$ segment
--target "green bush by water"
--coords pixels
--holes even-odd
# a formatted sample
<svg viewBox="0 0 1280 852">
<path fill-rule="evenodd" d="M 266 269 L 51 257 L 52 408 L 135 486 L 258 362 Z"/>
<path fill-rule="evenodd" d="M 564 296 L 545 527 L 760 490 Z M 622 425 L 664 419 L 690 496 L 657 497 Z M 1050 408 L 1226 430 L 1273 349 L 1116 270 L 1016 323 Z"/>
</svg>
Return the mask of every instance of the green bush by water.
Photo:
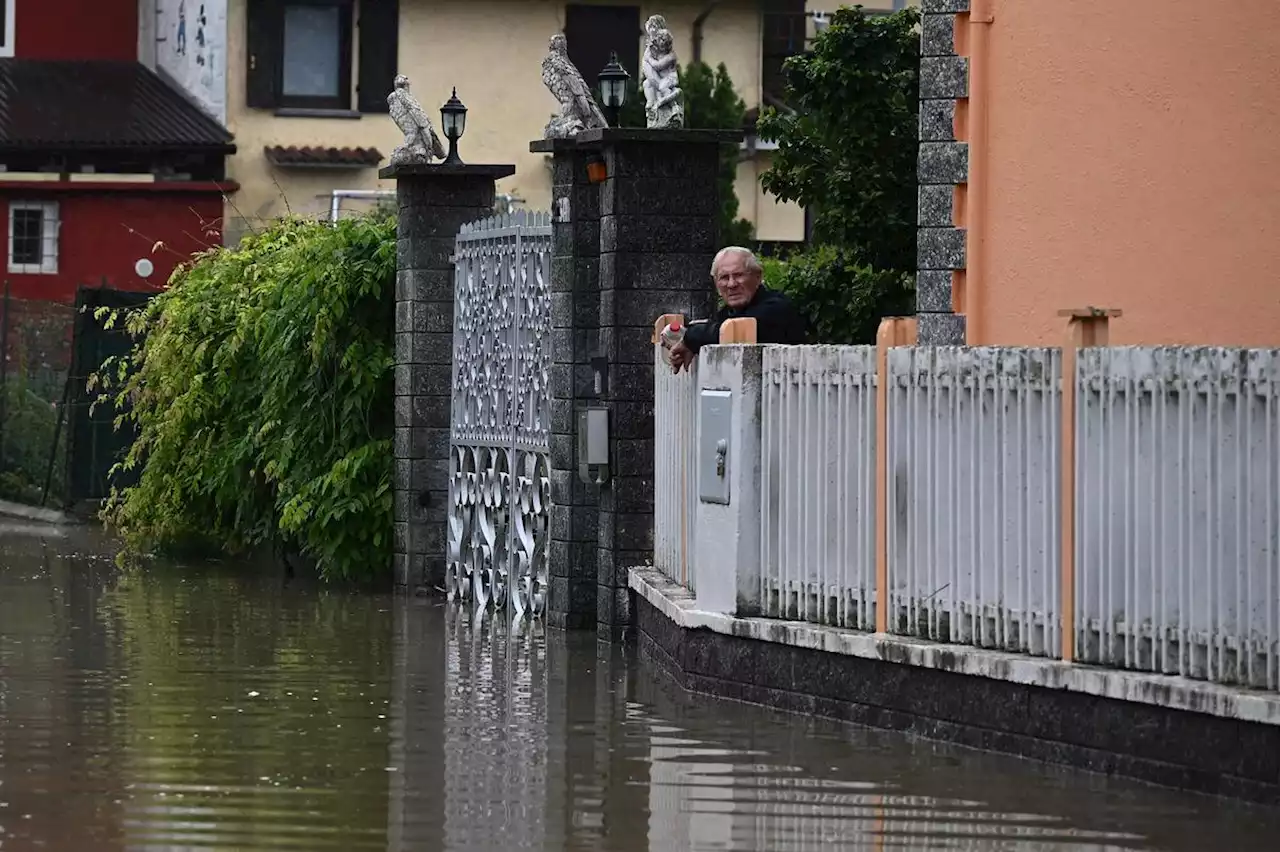
<svg viewBox="0 0 1280 852">
<path fill-rule="evenodd" d="M 106 364 L 92 383 L 129 405 L 140 435 L 122 465 L 142 472 L 136 485 L 111 494 L 102 519 L 121 534 L 132 551 L 212 547 L 232 554 L 268 544 L 310 558 L 328 579 L 367 577 L 389 570 L 391 550 L 395 224 L 390 218 L 357 216 L 332 225 L 287 218 L 231 248 L 214 248 L 174 273 L 167 290 L 128 317 L 107 317 L 107 322 L 124 322 L 139 342 L 129 360 Z"/>
</svg>

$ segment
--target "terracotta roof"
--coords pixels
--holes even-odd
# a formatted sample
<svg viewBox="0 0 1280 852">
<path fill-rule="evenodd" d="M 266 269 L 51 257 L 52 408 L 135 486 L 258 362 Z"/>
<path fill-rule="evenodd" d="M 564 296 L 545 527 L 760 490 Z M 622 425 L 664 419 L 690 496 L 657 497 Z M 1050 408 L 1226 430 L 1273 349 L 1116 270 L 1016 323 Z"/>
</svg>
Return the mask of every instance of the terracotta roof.
<svg viewBox="0 0 1280 852">
<path fill-rule="evenodd" d="M 235 151 L 231 134 L 190 100 L 138 62 L 95 60 L 53 61 L 0 58 L 0 150 L 117 150 L 121 149 Z"/>
<path fill-rule="evenodd" d="M 266 146 L 263 152 L 269 161 L 278 166 L 309 167 L 339 167 L 356 168 L 377 166 L 382 159 L 382 154 L 375 148 L 346 147 L 340 148 L 332 147 Z"/>
</svg>

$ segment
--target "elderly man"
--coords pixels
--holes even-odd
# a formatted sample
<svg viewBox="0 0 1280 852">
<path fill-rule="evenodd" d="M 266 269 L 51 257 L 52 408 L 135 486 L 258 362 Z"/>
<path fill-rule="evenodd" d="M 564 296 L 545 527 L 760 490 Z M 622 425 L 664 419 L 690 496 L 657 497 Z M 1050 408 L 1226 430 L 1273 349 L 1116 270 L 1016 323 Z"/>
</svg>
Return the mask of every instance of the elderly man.
<svg viewBox="0 0 1280 852">
<path fill-rule="evenodd" d="M 687 326 L 683 341 L 671 349 L 671 363 L 675 372 L 688 368 L 701 347 L 718 342 L 721 324 L 728 319 L 751 317 L 757 321 L 757 341 L 761 343 L 798 344 L 805 342 L 805 323 L 785 294 L 763 287 L 763 268 L 752 252 L 745 248 L 732 246 L 721 249 L 712 261 L 711 274 L 718 292 L 725 304 L 711 320 L 691 323 Z"/>
</svg>

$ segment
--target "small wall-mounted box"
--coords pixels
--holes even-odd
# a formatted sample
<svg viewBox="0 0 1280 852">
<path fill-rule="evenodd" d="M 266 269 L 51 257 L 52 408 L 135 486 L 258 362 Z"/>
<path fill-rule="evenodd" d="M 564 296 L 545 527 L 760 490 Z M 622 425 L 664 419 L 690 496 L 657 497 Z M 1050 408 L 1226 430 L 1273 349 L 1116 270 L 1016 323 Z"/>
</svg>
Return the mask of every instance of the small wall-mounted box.
<svg viewBox="0 0 1280 852">
<path fill-rule="evenodd" d="M 607 481 L 609 474 L 609 408 L 602 406 L 588 406 L 578 411 L 578 464 L 580 477 L 585 483 L 598 484 Z"/>
<path fill-rule="evenodd" d="M 732 427 L 732 392 L 727 390 L 702 389 L 699 396 L 699 417 L 697 455 L 699 498 L 702 502 L 726 505 L 730 504 L 730 492 L 728 471 L 730 442 L 730 431 Z"/>
</svg>

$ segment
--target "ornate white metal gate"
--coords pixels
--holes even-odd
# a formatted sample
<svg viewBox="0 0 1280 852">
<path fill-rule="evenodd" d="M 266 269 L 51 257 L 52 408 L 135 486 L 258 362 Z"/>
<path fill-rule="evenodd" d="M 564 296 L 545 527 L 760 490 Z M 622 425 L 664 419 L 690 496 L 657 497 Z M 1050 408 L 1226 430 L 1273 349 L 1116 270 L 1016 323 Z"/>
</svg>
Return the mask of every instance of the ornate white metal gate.
<svg viewBox="0 0 1280 852">
<path fill-rule="evenodd" d="M 512 608 L 516 615 L 542 615 L 548 589 L 547 556 L 550 485 L 549 443 L 550 431 L 549 369 L 551 224 L 549 214 L 519 211 L 463 226 L 456 242 L 452 416 L 446 585 L 450 598 L 473 599 L 478 607 Z"/>
</svg>

